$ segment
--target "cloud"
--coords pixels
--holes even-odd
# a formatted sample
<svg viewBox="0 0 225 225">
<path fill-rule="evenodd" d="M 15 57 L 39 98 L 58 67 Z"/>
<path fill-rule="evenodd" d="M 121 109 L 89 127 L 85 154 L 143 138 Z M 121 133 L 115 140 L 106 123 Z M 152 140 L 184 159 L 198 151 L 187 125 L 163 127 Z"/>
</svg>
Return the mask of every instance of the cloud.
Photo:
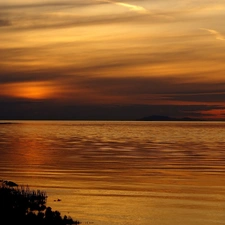
<svg viewBox="0 0 225 225">
<path fill-rule="evenodd" d="M 131 4 L 124 2 L 120 2 L 108 0 L 90 1 L 53 1 L 28 3 L 24 2 L 20 4 L 4 4 L 0 3 L 0 12 L 1 16 L 0 21 L 0 25 L 11 25 L 10 31 L 15 31 L 15 32 L 34 29 L 59 29 L 72 28 L 84 26 L 101 25 L 106 25 L 125 23 L 139 23 L 150 24 L 172 22 L 173 14 L 167 12 L 163 13 L 162 11 L 156 11 L 149 13 L 147 9 L 139 5 Z M 104 8 L 104 4 L 112 4 L 129 9 L 126 13 L 122 13 L 119 11 L 111 10 L 111 7 L 107 7 L 108 11 Z"/>
<path fill-rule="evenodd" d="M 0 2 L 1 10 L 7 9 L 18 9 L 23 8 L 21 9 L 28 8 L 50 8 L 48 7 L 52 8 L 61 7 L 59 8 L 75 7 L 81 7 L 97 5 L 104 4 L 104 2 L 88 0 L 83 1 L 83 0 L 70 1 L 66 0 L 64 1 L 48 1 L 44 2 L 38 1 L 40 2 L 35 2 L 29 3 L 25 1 L 22 1 L 18 3 L 10 4 Z"/>
<path fill-rule="evenodd" d="M 51 15 L 45 16 L 45 21 L 42 17 L 38 18 L 31 17 L 29 18 L 25 18 L 20 21 L 18 21 L 17 25 L 18 29 L 22 30 L 22 29 L 26 30 L 33 29 L 61 29 L 78 27 L 83 26 L 102 25 L 107 24 L 122 23 L 126 23 L 126 22 L 130 23 L 130 21 L 137 22 L 142 20 L 143 19 L 139 16 L 132 15 L 128 14 L 122 15 L 111 15 L 83 16 L 79 16 L 65 15 L 67 14 L 59 16 L 55 15 Z M 27 20 L 27 23 L 24 23 L 25 20 Z"/>
<path fill-rule="evenodd" d="M 32 82 L 36 82 L 53 80 L 57 79 L 62 76 L 58 74 L 48 74 L 48 71 L 43 71 L 39 70 L 40 71 L 24 72 L 26 71 L 19 72 L 18 70 L 16 74 L 14 71 L 10 72 L 2 72 L 0 75 L 0 81 L 1 85 L 6 84 L 15 83 Z"/>
<path fill-rule="evenodd" d="M 211 29 L 201 28 L 199 29 L 204 30 L 215 36 L 216 39 L 218 40 L 225 41 L 225 37 L 219 32 L 215 30 Z"/>
<path fill-rule="evenodd" d="M 0 20 L 0 26 L 7 26 L 11 25 L 11 31 L 17 31 L 15 32 L 26 30 L 45 29 L 59 29 L 72 28 L 86 26 L 101 25 L 105 25 L 121 23 L 139 23 L 148 21 L 152 21 L 151 23 L 159 22 L 163 22 L 167 21 L 167 18 L 163 18 L 160 16 L 155 15 L 139 14 L 130 14 L 132 13 L 118 14 L 116 13 L 104 15 L 105 14 L 93 15 L 81 15 L 74 13 L 75 14 L 68 13 L 64 13 L 58 14 L 50 11 L 46 11 L 45 13 L 25 13 L 22 16 L 18 11 L 8 16 L 7 20 Z"/>
<path fill-rule="evenodd" d="M 160 77 L 156 76 L 148 77 L 108 77 L 88 76 L 86 73 L 86 76 L 76 76 L 75 80 L 73 76 L 65 75 L 60 79 L 54 81 L 60 85 L 62 89 L 62 93 L 65 98 L 74 102 L 80 102 L 96 104 L 100 102 L 106 104 L 114 104 L 118 103 L 125 104 L 156 104 L 163 105 L 167 104 L 176 105 L 174 104 L 183 105 L 195 104 L 202 105 L 213 105 L 224 104 L 225 91 L 224 93 L 225 86 L 225 82 L 206 82 L 203 80 L 195 81 L 193 76 L 193 80 L 189 77 L 179 79 L 175 76 Z M 200 86 L 202 90 L 198 90 Z"/>
<path fill-rule="evenodd" d="M 0 20 L 0 27 L 4 27 L 12 25 L 10 21 L 9 20 L 1 19 Z"/>
<path fill-rule="evenodd" d="M 147 13 L 147 11 L 144 7 L 130 4 L 121 2 L 116 2 L 110 1 L 113 3 L 117 5 L 125 7 L 131 10 L 132 11 L 136 11 L 142 13 Z"/>
<path fill-rule="evenodd" d="M 98 104 L 99 103 L 106 104 L 110 103 L 114 104 L 118 103 L 125 104 L 181 104 L 186 105 L 191 103 L 194 104 L 220 104 L 224 102 L 225 94 L 225 82 L 219 81 L 208 81 L 204 79 L 205 73 L 199 74 L 183 74 L 179 76 L 172 75 L 168 76 L 157 76 L 152 73 L 151 76 L 146 77 L 135 75 L 137 76 L 130 76 L 129 73 L 115 77 L 112 73 L 106 77 L 100 75 L 105 71 L 112 70 L 116 68 L 115 73 L 125 66 L 127 62 L 125 60 L 124 64 L 108 64 L 104 67 L 101 63 L 92 67 L 86 67 L 80 68 L 75 66 L 66 69 L 64 68 L 38 69 L 33 71 L 20 71 L 15 72 L 13 71 L 2 71 L 0 75 L 0 88 L 15 85 L 36 84 L 51 84 L 50 88 L 54 90 L 55 94 L 54 98 L 57 100 L 63 99 L 70 102 Z M 201 79 L 195 80 L 198 77 L 204 77 Z M 95 71 L 99 71 L 96 75 Z"/>
</svg>

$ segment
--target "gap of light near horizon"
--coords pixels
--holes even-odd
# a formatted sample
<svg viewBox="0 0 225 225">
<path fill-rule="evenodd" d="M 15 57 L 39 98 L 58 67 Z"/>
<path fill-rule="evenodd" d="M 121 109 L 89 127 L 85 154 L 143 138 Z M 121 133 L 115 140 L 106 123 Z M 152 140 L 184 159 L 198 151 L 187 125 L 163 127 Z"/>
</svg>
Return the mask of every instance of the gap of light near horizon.
<svg viewBox="0 0 225 225">
<path fill-rule="evenodd" d="M 36 0 L 32 1 L 24 0 L 20 1 L 12 0 L 7 1 L 0 0 L 0 103 L 5 112 L 0 115 L 3 119 L 9 113 L 17 112 L 18 104 L 26 104 L 25 108 L 21 106 L 20 110 L 24 109 L 38 103 L 39 113 L 46 110 L 46 105 L 52 105 L 59 110 L 68 105 L 76 117 L 74 108 L 78 107 L 85 114 L 85 107 L 91 107 L 96 118 L 105 117 L 104 112 L 98 110 L 112 107 L 118 118 L 125 118 L 127 114 L 134 117 L 145 116 L 153 113 L 180 117 L 191 116 L 189 117 L 224 119 L 225 115 L 225 66 L 224 62 L 225 54 L 225 29 L 223 25 L 225 8 L 223 0 L 198 2 L 194 1 L 153 1 L 149 0 L 133 1 L 88 0 L 84 1 L 60 1 L 56 0 L 46 1 Z M 85 118 L 91 117 L 90 112 Z M 147 111 L 137 111 L 143 108 Z"/>
</svg>

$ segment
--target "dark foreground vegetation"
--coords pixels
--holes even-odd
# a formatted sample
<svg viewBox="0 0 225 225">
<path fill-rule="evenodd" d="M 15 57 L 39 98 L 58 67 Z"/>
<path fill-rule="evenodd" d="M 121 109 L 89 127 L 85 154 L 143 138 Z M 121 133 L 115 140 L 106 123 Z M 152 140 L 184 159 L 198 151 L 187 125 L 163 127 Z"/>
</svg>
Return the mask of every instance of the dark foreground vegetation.
<svg viewBox="0 0 225 225">
<path fill-rule="evenodd" d="M 47 201 L 47 197 L 46 193 L 39 190 L 35 191 L 31 191 L 28 186 L 20 186 L 10 181 L 0 181 L 0 218 L 4 225 L 20 225 L 18 224 L 27 225 L 63 225 L 80 224 L 80 221 L 73 221 L 72 217 L 67 217 L 66 215 L 62 217 L 59 211 L 52 211 L 51 207 L 46 206 Z"/>
</svg>

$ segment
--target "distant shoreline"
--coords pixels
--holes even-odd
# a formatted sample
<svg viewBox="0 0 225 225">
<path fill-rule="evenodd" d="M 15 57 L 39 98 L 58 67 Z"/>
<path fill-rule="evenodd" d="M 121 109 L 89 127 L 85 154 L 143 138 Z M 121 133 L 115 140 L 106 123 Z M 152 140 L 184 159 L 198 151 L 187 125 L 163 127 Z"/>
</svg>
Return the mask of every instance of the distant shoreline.
<svg viewBox="0 0 225 225">
<path fill-rule="evenodd" d="M 169 121 L 173 122 L 180 121 L 186 122 L 184 121 L 203 122 L 225 122 L 225 119 L 204 119 L 200 118 L 184 117 L 180 118 L 176 117 L 172 117 L 161 115 L 152 115 L 148 116 L 135 119 L 92 119 L 68 119 L 52 119 L 46 118 L 38 119 L 34 119 L 26 118 L 28 119 L 22 118 L 17 118 L 12 119 L 0 118 L 0 125 L 14 124 L 19 122 L 22 121 L 125 121 L 149 121 Z"/>
<path fill-rule="evenodd" d="M 94 120 L 88 119 L 90 120 L 82 119 L 84 120 L 78 119 L 70 119 L 72 120 L 64 119 L 59 120 L 55 119 L 44 119 L 32 120 L 28 119 L 12 120 L 14 119 L 8 120 L 0 120 L 1 121 L 16 121 L 14 122 L 0 122 L 0 126 L 3 125 L 8 125 L 19 124 L 23 122 L 62 122 L 225 122 L 225 120 L 210 120 L 192 119 L 188 120 L 184 119 L 172 119 L 168 120 L 158 119 L 152 119 L 140 118 L 142 119 L 126 120 L 98 120 L 92 119 Z"/>
<path fill-rule="evenodd" d="M 178 118 L 166 116 L 156 115 L 152 115 L 150 116 L 149 116 L 138 119 L 140 121 L 205 121 L 207 120 L 192 118 L 188 117 Z"/>
</svg>

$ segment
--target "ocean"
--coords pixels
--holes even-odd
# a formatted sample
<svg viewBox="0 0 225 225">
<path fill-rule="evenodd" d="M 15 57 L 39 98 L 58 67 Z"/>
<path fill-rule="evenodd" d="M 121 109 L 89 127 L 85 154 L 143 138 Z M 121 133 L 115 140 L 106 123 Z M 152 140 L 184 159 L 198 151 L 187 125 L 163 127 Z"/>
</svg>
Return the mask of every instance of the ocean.
<svg viewBox="0 0 225 225">
<path fill-rule="evenodd" d="M 85 224 L 104 225 L 218 225 L 225 224 L 225 122 L 158 122 L 136 121 L 0 121 L 0 179 L 13 181 L 20 185 L 28 185 L 30 189 L 45 191 L 48 195 L 47 206 L 60 212 L 62 216 L 66 215 Z"/>
</svg>

